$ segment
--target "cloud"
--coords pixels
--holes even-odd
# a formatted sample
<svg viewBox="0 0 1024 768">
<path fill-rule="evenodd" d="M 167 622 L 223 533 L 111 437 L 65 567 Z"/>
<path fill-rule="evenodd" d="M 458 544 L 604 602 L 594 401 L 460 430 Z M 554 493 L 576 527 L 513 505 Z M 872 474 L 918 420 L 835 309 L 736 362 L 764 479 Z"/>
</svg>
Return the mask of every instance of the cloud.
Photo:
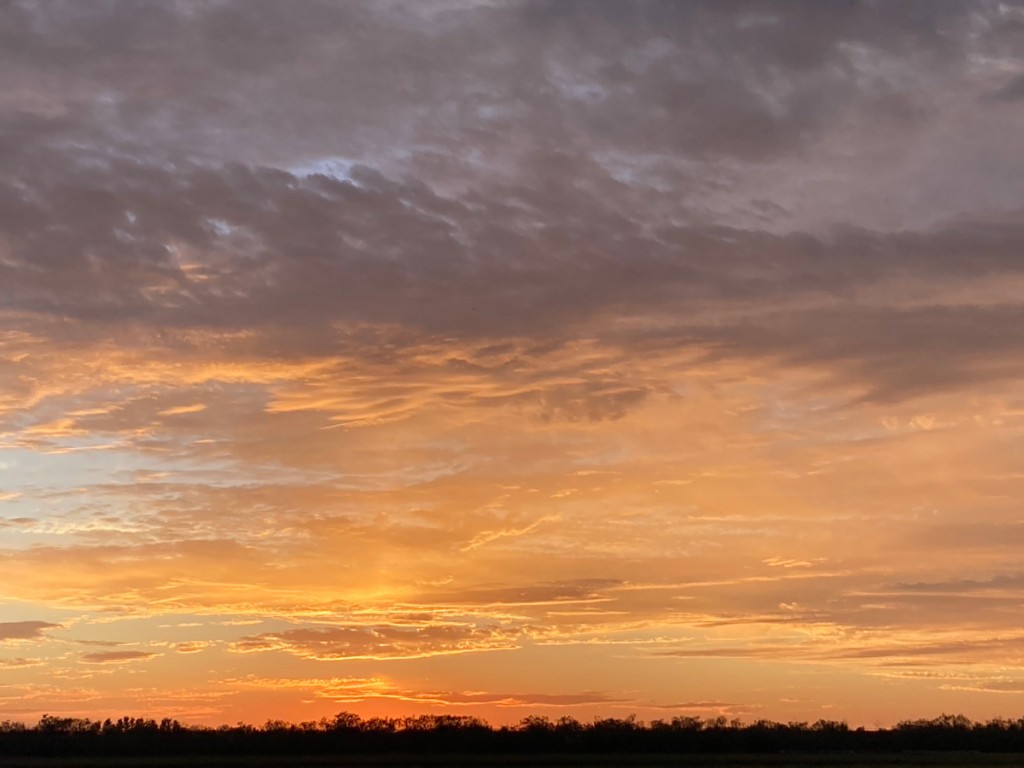
<svg viewBox="0 0 1024 768">
<path fill-rule="evenodd" d="M 681 701 L 664 705 L 658 705 L 656 709 L 665 710 L 695 711 L 700 712 L 709 710 L 722 712 L 734 709 L 737 706 L 727 701 Z"/>
<path fill-rule="evenodd" d="M 99 652 L 82 654 L 80 657 L 81 661 L 91 664 L 115 664 L 149 660 L 159 655 L 155 653 L 136 651 L 111 651 L 109 652 Z"/>
<path fill-rule="evenodd" d="M 0 641 L 9 640 L 20 640 L 35 639 L 45 637 L 44 632 L 49 629 L 56 628 L 61 628 L 61 625 L 48 622 L 38 621 L 21 621 L 17 622 L 0 622 Z"/>
<path fill-rule="evenodd" d="M 184 415 L 203 412 L 207 407 L 205 404 L 199 403 L 189 405 L 177 406 L 160 411 L 159 415 L 167 416 Z"/>
<path fill-rule="evenodd" d="M 529 534 L 538 528 L 546 522 L 548 522 L 553 518 L 541 518 L 521 528 L 510 528 L 495 530 L 489 530 L 483 531 L 475 536 L 465 545 L 461 549 L 461 551 L 469 551 L 503 538 L 524 536 Z"/>
<path fill-rule="evenodd" d="M 482 587 L 443 591 L 425 591 L 421 597 L 425 602 L 443 605 L 466 606 L 495 606 L 499 607 L 548 606 L 569 605 L 603 599 L 606 590 L 619 584 L 617 580 L 596 578 L 548 583 Z"/>
<path fill-rule="evenodd" d="M 360 188 L 324 181 L 344 205 L 285 173 L 248 168 L 153 170 L 147 211 L 132 191 L 139 169 L 91 176 L 73 193 L 90 202 L 100 191 L 132 202 L 135 232 L 129 245 L 117 239 L 127 207 L 116 205 L 93 214 L 70 247 L 47 229 L 11 239 L 6 309 L 14 317 L 76 318 L 89 328 L 121 323 L 117 344 L 73 340 L 81 372 L 64 385 L 69 393 L 99 396 L 126 378 L 166 396 L 188 384 L 193 396 L 210 397 L 216 381 L 247 385 L 259 408 L 269 399 L 269 412 L 321 411 L 345 427 L 409 418 L 430 404 L 524 406 L 545 420 L 615 420 L 647 404 L 670 383 L 628 362 L 638 352 L 656 366 L 683 349 L 699 360 L 770 361 L 788 368 L 815 367 L 839 386 L 856 386 L 879 400 L 897 400 L 947 389 L 955 390 L 1019 377 L 1019 334 L 992 330 L 1018 327 L 1019 303 L 989 299 L 1001 282 L 1023 280 L 1013 255 L 1024 237 L 1019 226 L 977 223 L 911 235 L 845 231 L 829 237 L 784 236 L 703 226 L 672 226 L 651 233 L 640 209 L 613 214 L 614 203 L 578 192 L 587 226 L 557 220 L 546 202 L 523 190 L 520 204 L 553 228 L 567 255 L 551 259 L 544 242 L 499 206 L 477 211 L 416 186 L 377 179 Z M 155 417 L 192 413 L 150 397 L 111 413 L 41 420 L 23 428 L 25 439 L 52 441 L 80 436 L 88 429 L 154 429 Z M 220 207 L 252 241 L 250 253 L 203 226 Z M 69 368 L 63 349 L 60 358 L 35 355 L 19 364 L 39 376 Z M 61 269 L 42 272 L 29 267 L 40 253 L 60 253 Z M 60 187 L 37 189 L 40 208 L 64 204 Z M 942 293 L 966 276 L 980 282 L 948 304 Z M 467 256 L 505 240 L 501 257 L 478 263 Z M 156 359 L 140 350 L 159 332 L 164 350 Z M 109 267 L 91 267 L 93 251 L 110 254 Z M 906 288 L 921 293 L 924 300 L 905 307 Z M 305 258 L 302 240 L 312 238 L 307 249 L 331 258 Z M 189 259 L 209 272 L 195 280 Z M 510 345 L 508 354 L 490 355 L 496 343 Z M 890 283 L 905 287 L 886 302 Z M 54 214 L 76 228 L 70 212 Z M 617 257 L 624 247 L 633 255 L 627 263 Z M 37 344 L 14 340 L 14 350 Z M 20 376 L 10 394 L 27 385 Z M 40 396 L 26 391 L 22 404 Z"/>
<path fill-rule="evenodd" d="M 179 653 L 189 654 L 201 652 L 211 644 L 206 641 L 186 641 L 175 645 L 174 649 Z"/>
<path fill-rule="evenodd" d="M 1010 596 L 1014 596 L 1024 588 L 1024 574 L 1003 574 L 987 579 L 965 579 L 941 582 L 924 582 L 906 583 L 894 585 L 896 590 L 902 590 L 910 594 L 923 593 L 933 593 L 954 596 L 964 595 L 973 599 L 981 593 L 996 595 L 1004 594 Z M 1001 539 L 1007 533 L 1001 529 L 998 533 Z"/>
<path fill-rule="evenodd" d="M 317 697 L 337 702 L 354 703 L 375 699 L 387 699 L 436 707 L 469 707 L 481 705 L 491 705 L 503 708 L 560 708 L 584 705 L 620 704 L 629 703 L 631 699 L 600 691 L 591 691 L 576 693 L 507 693 L 484 691 L 421 690 L 405 688 L 386 678 L 379 677 L 367 678 L 350 677 L 342 678 L 270 678 L 250 676 L 227 681 L 244 689 L 304 689 Z"/>
<path fill-rule="evenodd" d="M 1007 680 L 996 680 L 969 682 L 965 682 L 961 684 L 949 683 L 941 685 L 941 688 L 945 690 L 990 693 L 998 693 L 1019 694 L 1024 692 L 1024 681 L 1016 680 Z"/>
<path fill-rule="evenodd" d="M 415 692 L 410 695 L 410 700 L 432 701 L 447 706 L 466 706 L 490 704 L 505 708 L 514 707 L 534 709 L 557 707 L 563 708 L 583 705 L 634 704 L 634 699 L 599 691 L 590 692 L 557 694 L 533 693 L 521 693 L 517 694 L 482 692 Z"/>
<path fill-rule="evenodd" d="M 1018 75 L 994 92 L 991 97 L 996 100 L 1012 102 L 1024 98 L 1024 75 Z"/>
<path fill-rule="evenodd" d="M 44 659 L 36 658 L 15 657 L 13 658 L 0 658 L 0 667 L 14 669 L 34 667 L 42 666 L 46 663 Z"/>
<path fill-rule="evenodd" d="M 429 656 L 512 649 L 517 647 L 523 632 L 517 628 L 467 626 L 463 625 L 429 625 L 425 626 L 351 626 L 311 627 L 245 637 L 232 644 L 232 651 L 245 653 L 281 650 L 306 658 L 327 661 L 354 659 L 387 659 L 420 658 Z"/>
<path fill-rule="evenodd" d="M 647 649 L 654 656 L 684 659 L 739 659 L 772 661 L 777 663 L 808 662 L 844 667 L 852 663 L 871 671 L 873 675 L 920 679 L 961 679 L 964 673 L 950 673 L 949 669 L 987 667 L 998 669 L 1018 654 L 1023 639 L 1009 628 L 998 634 L 970 628 L 954 630 L 938 627 L 927 632 L 917 628 L 890 628 L 875 630 L 857 626 L 825 625 L 817 631 L 808 627 L 784 634 L 776 632 L 773 640 L 765 643 L 765 638 L 751 635 L 743 643 L 704 642 Z"/>
</svg>

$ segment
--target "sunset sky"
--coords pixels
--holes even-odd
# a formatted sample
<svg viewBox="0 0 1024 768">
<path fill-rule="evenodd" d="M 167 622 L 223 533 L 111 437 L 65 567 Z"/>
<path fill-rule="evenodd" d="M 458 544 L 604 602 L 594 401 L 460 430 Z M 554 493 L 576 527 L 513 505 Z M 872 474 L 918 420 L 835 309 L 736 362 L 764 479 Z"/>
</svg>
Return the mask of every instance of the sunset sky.
<svg viewBox="0 0 1024 768">
<path fill-rule="evenodd" d="M 511 724 L 526 716 L 834 720 L 870 727 L 955 711 L 979 719 L 1024 713 L 1024 1 L 672 0 L 0 0 L 0 720 L 135 715 L 206 724 L 314 720 L 346 709 L 366 717 L 450 712 Z"/>
</svg>

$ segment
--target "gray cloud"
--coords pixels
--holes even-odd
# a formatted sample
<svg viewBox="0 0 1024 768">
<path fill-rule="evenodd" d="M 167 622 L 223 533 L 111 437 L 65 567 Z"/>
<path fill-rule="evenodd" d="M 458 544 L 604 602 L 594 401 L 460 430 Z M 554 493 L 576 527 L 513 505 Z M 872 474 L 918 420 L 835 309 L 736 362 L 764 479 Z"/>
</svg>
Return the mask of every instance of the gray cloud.
<svg viewBox="0 0 1024 768">
<path fill-rule="evenodd" d="M 36 89 L 60 81 L 49 97 L 22 105 L 84 127 L 99 141 L 117 140 L 125 151 L 137 146 L 210 155 L 271 151 L 287 135 L 292 150 L 319 151 L 342 143 L 357 151 L 380 150 L 382 141 L 432 144 L 477 140 L 536 122 L 544 131 L 530 141 L 543 144 L 545 135 L 645 151 L 714 153 L 750 159 L 792 149 L 825 126 L 829 114 L 850 101 L 911 100 L 914 94 L 882 79 L 860 77 L 850 51 L 862 46 L 868 54 L 947 65 L 956 59 L 971 9 L 958 3 L 914 2 L 895 6 L 850 1 L 823 9 L 812 2 L 783 3 L 767 10 L 760 4 L 675 3 L 659 1 L 628 4 L 540 2 L 453 5 L 433 12 L 411 5 L 310 2 L 296 15 L 271 2 L 78 6 L 68 3 L 6 5 L 7 68 Z M 779 76 L 798 82 L 798 87 L 780 87 Z"/>
<path fill-rule="evenodd" d="M 17 622 L 0 622 L 0 641 L 7 640 L 34 639 L 44 637 L 45 630 L 55 628 L 60 628 L 61 625 L 47 622 L 37 621 L 21 621 Z"/>
<path fill-rule="evenodd" d="M 703 202 L 715 195 L 740 196 L 765 164 L 799 163 L 853 120 L 881 121 L 893 147 L 941 116 L 928 100 L 962 78 L 975 52 L 1008 54 L 1013 22 L 992 3 L 817 3 L 745 4 L 646 2 L 416 6 L 310 2 L 300 14 L 284 14 L 277 2 L 5 5 L 9 94 L 1 104 L 0 164 L 6 170 L 0 205 L 0 304 L 16 327 L 64 336 L 71 345 L 134 333 L 181 354 L 198 353 L 189 331 L 248 332 L 219 353 L 274 358 L 312 354 L 401 357 L 425 341 L 537 339 L 555 347 L 581 335 L 636 350 L 712 349 L 715 354 L 819 365 L 883 401 L 1020 374 L 1019 302 L 995 306 L 876 306 L 862 298 L 900 279 L 927 296 L 935 285 L 969 277 L 1020 278 L 1020 225 L 977 216 L 914 234 L 850 228 L 815 234 L 778 234 L 766 212 L 791 205 L 759 196 L 763 228 L 724 219 Z M 490 401 L 531 403 L 548 419 L 613 419 L 644 402 L 657 383 L 585 372 L 587 383 L 548 385 Z M 658 315 L 657 332 L 610 334 L 607 321 Z"/>
<path fill-rule="evenodd" d="M 1017 225 L 972 225 L 917 235 L 884 235 L 850 231 L 827 238 L 767 235 L 719 228 L 673 227 L 646 234 L 640 212 L 617 211 L 595 196 L 575 195 L 580 217 L 564 219 L 525 190 L 518 201 L 535 223 L 499 204 L 478 202 L 475 207 L 369 173 L 360 187 L 319 177 L 304 181 L 278 171 L 236 167 L 177 171 L 126 166 L 36 190 L 37 199 L 1 225 L 10 253 L 0 265 L 7 291 L 1 303 L 28 330 L 39 315 L 87 322 L 58 331 L 74 344 L 91 335 L 122 335 L 141 327 L 181 355 L 198 353 L 187 332 L 256 330 L 223 351 L 236 355 L 352 354 L 365 358 L 390 350 L 394 355 L 428 341 L 505 339 L 536 335 L 557 347 L 582 334 L 638 350 L 713 349 L 718 355 L 767 357 L 828 368 L 869 388 L 880 400 L 1020 374 L 1019 304 L 893 304 L 865 303 L 860 296 L 904 280 L 926 293 L 958 279 L 1022 279 L 1016 251 L 1024 235 Z M 504 398 L 534 398 L 542 411 L 566 417 L 613 418 L 646 399 L 650 382 L 592 378 L 588 382 Z M 601 327 L 607 317 L 641 318 L 650 313 L 661 316 L 658 331 L 609 332 Z M 463 362 L 486 374 L 508 376 L 480 359 Z"/>
</svg>

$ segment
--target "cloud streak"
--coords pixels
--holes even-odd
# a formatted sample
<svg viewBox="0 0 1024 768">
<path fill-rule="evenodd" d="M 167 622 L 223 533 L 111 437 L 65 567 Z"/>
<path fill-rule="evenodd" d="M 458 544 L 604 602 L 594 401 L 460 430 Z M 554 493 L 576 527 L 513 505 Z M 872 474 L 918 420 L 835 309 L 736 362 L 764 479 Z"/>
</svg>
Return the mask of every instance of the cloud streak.
<svg viewBox="0 0 1024 768">
<path fill-rule="evenodd" d="M 41 621 L 20 621 L 18 622 L 6 622 L 0 623 L 0 641 L 21 640 L 30 640 L 45 638 L 44 632 L 49 629 L 60 628 L 60 625 Z"/>
</svg>

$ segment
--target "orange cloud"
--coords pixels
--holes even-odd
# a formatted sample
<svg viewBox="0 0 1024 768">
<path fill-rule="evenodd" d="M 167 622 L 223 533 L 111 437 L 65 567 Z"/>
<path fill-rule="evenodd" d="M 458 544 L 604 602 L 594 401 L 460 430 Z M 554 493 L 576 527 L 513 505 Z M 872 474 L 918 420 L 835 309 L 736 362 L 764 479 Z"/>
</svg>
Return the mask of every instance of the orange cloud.
<svg viewBox="0 0 1024 768">
<path fill-rule="evenodd" d="M 91 664 L 118 664 L 139 661 L 143 661 L 155 658 L 158 654 L 149 652 L 133 651 L 109 651 L 107 652 L 97 652 L 82 654 L 80 657 L 81 661 Z"/>
</svg>

